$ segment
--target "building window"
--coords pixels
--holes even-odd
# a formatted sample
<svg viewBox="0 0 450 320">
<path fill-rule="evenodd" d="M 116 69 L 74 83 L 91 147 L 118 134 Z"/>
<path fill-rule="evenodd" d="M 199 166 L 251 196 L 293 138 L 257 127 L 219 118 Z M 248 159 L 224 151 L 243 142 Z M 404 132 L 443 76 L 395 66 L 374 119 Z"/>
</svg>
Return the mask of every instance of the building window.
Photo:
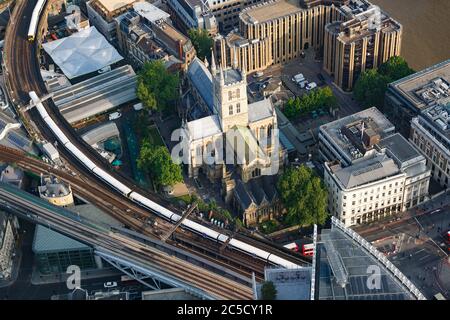
<svg viewBox="0 0 450 320">
<path fill-rule="evenodd" d="M 236 91 L 236 98 L 238 98 L 239 100 L 240 96 L 240 90 L 239 87 Z"/>
<path fill-rule="evenodd" d="M 233 107 L 231 104 L 229 107 L 229 115 L 233 115 Z"/>
<path fill-rule="evenodd" d="M 240 113 L 240 103 L 237 103 L 236 108 L 236 113 Z"/>
<path fill-rule="evenodd" d="M 231 101 L 232 99 L 232 91 L 228 91 L 228 100 Z"/>
</svg>

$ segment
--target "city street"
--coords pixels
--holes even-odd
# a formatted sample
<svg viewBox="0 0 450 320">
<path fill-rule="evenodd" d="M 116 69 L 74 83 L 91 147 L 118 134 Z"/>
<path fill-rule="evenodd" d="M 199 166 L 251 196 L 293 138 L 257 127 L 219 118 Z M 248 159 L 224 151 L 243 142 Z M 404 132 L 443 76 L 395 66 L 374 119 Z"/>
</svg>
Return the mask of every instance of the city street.
<svg viewBox="0 0 450 320">
<path fill-rule="evenodd" d="M 354 230 L 381 250 L 392 244 L 396 250 L 387 255 L 392 262 L 421 289 L 429 299 L 439 292 L 450 299 L 450 262 L 448 254 L 448 244 L 445 240 L 445 234 L 450 228 L 450 210 L 449 199 L 444 197 L 433 200 L 396 218 L 390 217 L 384 223 L 379 222 L 364 226 L 355 227 Z"/>
</svg>

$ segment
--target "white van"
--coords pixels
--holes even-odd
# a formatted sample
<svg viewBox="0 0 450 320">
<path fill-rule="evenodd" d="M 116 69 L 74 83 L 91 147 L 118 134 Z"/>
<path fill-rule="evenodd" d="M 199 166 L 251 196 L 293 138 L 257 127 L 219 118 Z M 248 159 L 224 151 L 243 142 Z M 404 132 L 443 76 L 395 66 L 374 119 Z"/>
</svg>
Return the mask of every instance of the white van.
<svg viewBox="0 0 450 320">
<path fill-rule="evenodd" d="M 293 82 L 297 82 L 298 83 L 305 80 L 305 78 L 303 74 L 302 73 L 298 73 L 300 74 L 295 75 L 292 79 Z"/>
<path fill-rule="evenodd" d="M 109 119 L 110 121 L 119 119 L 121 116 L 122 115 L 121 112 L 113 112 L 115 113 L 111 113 L 109 116 Z"/>
<path fill-rule="evenodd" d="M 317 87 L 317 84 L 314 82 L 310 83 L 306 85 L 306 90 L 311 90 Z"/>
</svg>

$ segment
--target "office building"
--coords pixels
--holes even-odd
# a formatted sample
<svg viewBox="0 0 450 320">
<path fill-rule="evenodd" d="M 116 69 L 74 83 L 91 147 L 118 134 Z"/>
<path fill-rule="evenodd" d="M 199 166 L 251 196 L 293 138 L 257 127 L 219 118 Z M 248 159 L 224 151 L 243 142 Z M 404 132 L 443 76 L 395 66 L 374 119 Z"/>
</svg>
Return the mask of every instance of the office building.
<svg viewBox="0 0 450 320">
<path fill-rule="evenodd" d="M 211 35 L 218 33 L 218 26 L 216 18 L 209 8 L 208 3 L 201 0 L 168 0 L 167 2 L 170 13 L 175 25 L 186 34 L 191 29 L 205 29 Z"/>
<path fill-rule="evenodd" d="M 355 225 L 370 222 L 411 208 L 427 200 L 430 175 L 430 171 L 426 164 L 426 160 L 411 143 L 398 133 L 395 133 L 395 127 L 374 107 L 321 126 L 319 134 L 319 152 L 325 162 L 324 179 L 329 191 L 329 199 L 328 208 L 331 214 L 339 219 L 347 226 Z"/>
<path fill-rule="evenodd" d="M 86 7 L 89 19 L 92 25 L 93 25 L 104 35 L 107 40 L 114 43 L 117 39 L 115 18 L 131 9 L 135 2 L 144 1 L 142 0 L 92 0 L 86 3 Z"/>
<path fill-rule="evenodd" d="M 367 2 L 363 12 L 358 13 L 360 7 L 354 1 L 353 6 L 348 5 L 345 7 L 347 15 L 353 15 L 353 18 L 344 22 L 335 22 L 327 24 L 325 28 L 324 43 L 324 62 L 323 67 L 326 72 L 334 77 L 334 81 L 338 86 L 347 91 L 351 91 L 360 74 L 366 70 L 373 69 L 385 62 L 391 57 L 400 55 L 401 46 L 402 28 L 400 24 L 380 11 L 378 7 L 372 6 Z M 344 10 L 343 6 L 340 10 Z"/>
<path fill-rule="evenodd" d="M 123 54 L 127 56 L 138 66 L 142 66 L 145 62 L 153 60 L 174 61 L 180 66 L 177 69 L 185 70 L 196 55 L 196 52 L 191 40 L 180 32 L 171 25 L 170 15 L 151 4 L 146 2 L 139 2 L 134 4 L 130 10 L 117 18 L 117 39 L 120 50 Z"/>
<path fill-rule="evenodd" d="M 369 2 L 365 0 L 319 1 L 309 1 L 297 3 L 282 0 L 260 3 L 243 9 L 239 16 L 239 28 L 225 35 L 216 35 L 214 48 L 217 59 L 221 62 L 222 67 L 229 66 L 236 58 L 240 67 L 245 65 L 248 73 L 263 70 L 273 64 L 284 63 L 301 56 L 302 52 L 313 47 L 318 57 L 323 54 L 324 62 L 324 70 L 334 77 L 334 82 L 344 90 L 351 90 L 360 73 L 367 69 L 375 68 L 391 57 L 400 54 L 402 29 L 401 25 Z"/>
<path fill-rule="evenodd" d="M 389 84 L 385 96 L 384 112 L 390 121 L 396 124 L 399 131 L 406 137 L 410 137 L 411 123 L 412 118 L 417 116 L 423 111 L 433 105 L 438 104 L 448 96 L 448 85 L 450 82 L 450 59 L 398 80 Z"/>
<path fill-rule="evenodd" d="M 419 116 L 412 119 L 411 126 L 411 133 L 410 140 L 422 153 L 427 159 L 428 164 L 431 169 L 433 179 L 439 183 L 443 187 L 447 189 L 450 187 L 450 97 L 450 92 L 446 83 L 447 89 L 447 98 L 439 103 L 424 110 Z"/>
</svg>

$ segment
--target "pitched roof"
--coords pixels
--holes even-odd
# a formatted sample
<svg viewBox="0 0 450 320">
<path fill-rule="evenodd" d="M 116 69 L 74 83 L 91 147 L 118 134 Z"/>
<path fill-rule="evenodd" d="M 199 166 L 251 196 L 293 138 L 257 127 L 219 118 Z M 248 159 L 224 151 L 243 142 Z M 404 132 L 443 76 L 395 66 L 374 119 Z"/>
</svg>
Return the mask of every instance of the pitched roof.
<svg viewBox="0 0 450 320">
<path fill-rule="evenodd" d="M 188 76 L 191 81 L 193 85 L 197 90 L 207 106 L 208 106 L 212 113 L 213 109 L 213 91 L 212 76 L 210 72 L 206 67 L 202 61 L 196 57 L 189 66 L 188 71 Z"/>
<path fill-rule="evenodd" d="M 264 205 L 269 204 L 275 200 L 277 196 L 276 185 L 275 180 L 277 176 L 263 176 L 258 178 L 250 180 L 249 182 L 245 183 L 241 180 L 237 180 L 236 185 L 234 190 L 234 194 L 240 205 L 243 210 L 247 209 L 252 205 L 260 207 Z"/>
<path fill-rule="evenodd" d="M 189 135 L 192 140 L 196 140 L 222 133 L 222 131 L 219 120 L 217 115 L 210 116 L 199 119 L 193 121 L 187 122 L 187 127 Z"/>
<path fill-rule="evenodd" d="M 248 114 L 249 122 L 254 122 L 274 116 L 273 115 L 273 107 L 271 99 L 266 99 L 252 103 L 248 105 Z"/>
<path fill-rule="evenodd" d="M 386 155 L 382 154 L 369 159 L 365 159 L 347 167 L 339 169 L 335 174 L 345 188 L 351 188 L 372 182 L 400 173 L 399 168 L 392 158 L 388 158 Z"/>
<path fill-rule="evenodd" d="M 241 207 L 244 211 L 250 207 L 251 205 L 255 205 L 253 199 L 249 193 L 242 180 L 238 180 L 235 187 L 234 191 L 234 195 L 238 201 Z"/>
</svg>

